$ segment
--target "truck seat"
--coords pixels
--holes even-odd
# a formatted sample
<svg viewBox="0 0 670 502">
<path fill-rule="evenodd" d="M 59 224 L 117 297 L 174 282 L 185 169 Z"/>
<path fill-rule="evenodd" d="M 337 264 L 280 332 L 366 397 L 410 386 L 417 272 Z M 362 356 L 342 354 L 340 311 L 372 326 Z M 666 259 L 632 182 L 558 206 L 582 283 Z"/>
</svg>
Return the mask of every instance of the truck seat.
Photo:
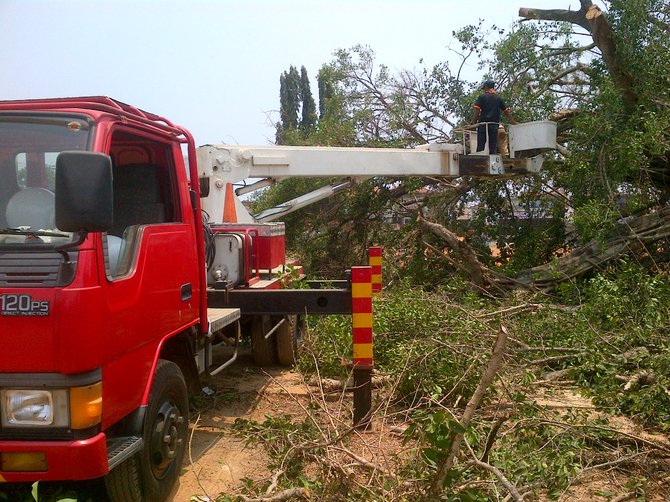
<svg viewBox="0 0 670 502">
<path fill-rule="evenodd" d="M 114 186 L 114 223 L 110 233 L 117 236 L 123 236 L 125 229 L 130 226 L 165 222 L 165 206 L 162 201 L 160 184 L 157 166 L 149 164 L 135 164 L 115 167 L 113 172 Z"/>
<path fill-rule="evenodd" d="M 53 192 L 44 188 L 32 187 L 28 187 L 14 194 L 9 200 L 7 204 L 6 213 L 7 226 L 14 228 L 22 226 L 26 226 L 33 230 L 48 229 L 55 229 L 55 196 Z"/>
</svg>

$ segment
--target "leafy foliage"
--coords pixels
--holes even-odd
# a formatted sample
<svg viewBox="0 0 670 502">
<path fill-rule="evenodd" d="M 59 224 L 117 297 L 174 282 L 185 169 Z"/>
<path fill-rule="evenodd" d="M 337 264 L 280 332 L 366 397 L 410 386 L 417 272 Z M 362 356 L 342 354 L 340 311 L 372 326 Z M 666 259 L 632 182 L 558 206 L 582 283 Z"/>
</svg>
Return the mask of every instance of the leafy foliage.
<svg viewBox="0 0 670 502">
<path fill-rule="evenodd" d="M 598 276 L 589 282 L 585 292 L 588 303 L 584 310 L 589 319 L 604 332 L 611 333 L 607 336 L 608 344 L 594 348 L 582 365 L 573 370 L 576 377 L 588 387 L 596 404 L 639 419 L 648 426 L 654 426 L 665 430 L 670 426 L 670 358 L 668 354 L 669 344 L 667 340 L 668 318 L 670 311 L 670 284 L 665 275 L 653 275 L 638 266 L 624 263 L 619 269 L 611 271 L 612 275 Z M 633 383 L 635 377 L 642 374 L 650 376 L 627 388 L 621 383 Z"/>
<path fill-rule="evenodd" d="M 375 366 L 380 371 L 398 376 L 396 399 L 411 405 L 426 399 L 438 400 L 471 394 L 479 376 L 471 371 L 471 367 L 482 355 L 482 345 L 479 327 L 455 315 L 457 309 L 446 307 L 442 302 L 442 293 L 426 293 L 408 288 L 399 288 L 396 294 L 375 300 L 374 330 L 377 334 L 374 347 Z M 351 318 L 326 317 L 319 320 L 304 343 L 306 352 L 313 356 L 301 359 L 301 368 L 306 371 L 314 370 L 317 364 L 322 374 L 345 378 L 349 370 L 341 362 L 347 360 L 351 351 Z M 467 339 L 452 340 L 448 334 L 453 328 L 473 333 Z M 451 287 L 454 294 L 459 288 Z"/>
<path fill-rule="evenodd" d="M 670 422 L 670 344 L 667 340 L 670 283 L 667 276 L 668 242 L 662 231 L 654 245 L 631 244 L 622 258 L 596 273 L 576 278 L 554 274 L 562 280 L 551 298 L 528 293 L 488 300 L 471 292 L 459 276 L 459 259 L 413 222 L 417 213 L 458 233 L 486 265 L 501 274 L 532 273 L 537 265 L 552 262 L 587 243 L 604 245 L 634 216 L 667 204 L 667 178 L 670 149 L 670 64 L 665 56 L 670 50 L 670 14 L 663 0 L 609 1 L 604 19 L 612 35 L 576 33 L 573 25 L 561 20 L 519 23 L 506 30 L 480 22 L 455 31 L 450 49 L 457 59 L 414 71 L 393 72 L 377 61 L 371 48 L 360 46 L 338 51 L 319 73 L 319 119 L 312 134 L 299 140 L 315 144 L 410 147 L 433 141 L 458 141 L 458 128 L 468 122 L 481 79 L 494 79 L 518 121 L 554 119 L 558 122 L 560 153 L 549 155 L 541 175 L 500 181 L 415 179 L 371 180 L 333 200 L 323 202 L 291 224 L 300 229 L 290 240 L 309 266 L 324 274 L 365 261 L 364 247 L 372 243 L 385 246 L 387 287 L 383 296 L 375 299 L 375 361 L 377 371 L 394 377 L 391 402 L 413 417 L 404 439 L 419 452 L 398 468 L 407 478 L 427 484 L 444 458 L 455 433 L 463 433 L 477 456 L 484 455 L 516 485 L 537 487 L 547 497 L 559 498 L 576 477 L 611 453 L 633 457 L 639 444 L 626 444 L 607 423 L 608 414 L 625 415 L 648 427 L 666 431 Z M 324 318 L 312 323 L 300 369 L 342 379 L 347 378 L 352 329 L 347 318 Z M 483 413 L 463 432 L 456 417 L 474 389 L 500 321 L 515 335 L 499 383 L 488 392 L 486 408 L 514 410 L 504 417 Z M 598 410 L 555 412 L 539 403 L 530 384 L 554 374 L 573 379 Z M 463 458 L 445 481 L 453 490 L 444 500 L 492 500 L 498 488 Z M 629 477 L 630 491 L 643 496 L 645 474 Z M 273 188 L 257 202 L 262 205 L 276 194 L 299 189 L 297 185 Z M 463 70 L 474 61 L 480 77 L 470 81 Z"/>
<path fill-rule="evenodd" d="M 19 502 L 90 502 L 108 500 L 102 479 L 95 480 L 78 482 L 46 482 L 22 483 L 3 483 L 0 487 L 0 500 L 4 501 Z"/>
</svg>

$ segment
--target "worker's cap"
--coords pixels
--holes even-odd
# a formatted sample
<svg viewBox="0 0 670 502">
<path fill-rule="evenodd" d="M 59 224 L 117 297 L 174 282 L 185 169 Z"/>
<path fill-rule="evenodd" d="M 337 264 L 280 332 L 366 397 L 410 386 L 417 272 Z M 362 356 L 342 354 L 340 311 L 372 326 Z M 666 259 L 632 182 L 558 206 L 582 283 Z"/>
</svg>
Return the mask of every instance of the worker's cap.
<svg viewBox="0 0 670 502">
<path fill-rule="evenodd" d="M 486 80 L 485 82 L 484 80 L 483 87 L 485 89 L 491 89 L 495 88 L 496 83 L 492 80 Z"/>
</svg>

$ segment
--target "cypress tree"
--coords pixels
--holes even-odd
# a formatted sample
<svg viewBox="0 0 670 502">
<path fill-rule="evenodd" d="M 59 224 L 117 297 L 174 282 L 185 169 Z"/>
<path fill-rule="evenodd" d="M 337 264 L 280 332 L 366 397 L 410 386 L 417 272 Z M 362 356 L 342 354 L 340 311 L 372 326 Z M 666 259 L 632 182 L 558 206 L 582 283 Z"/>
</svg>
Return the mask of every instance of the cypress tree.
<svg viewBox="0 0 670 502">
<path fill-rule="evenodd" d="M 332 72 L 328 67 L 324 65 L 319 72 L 317 76 L 319 99 L 319 119 L 323 118 L 326 112 L 328 100 L 334 96 L 334 90 L 332 82 Z"/>
<path fill-rule="evenodd" d="M 298 129 L 298 114 L 301 102 L 300 93 L 300 77 L 296 68 L 291 65 L 289 71 L 283 73 L 280 77 L 280 122 L 277 126 L 277 135 L 276 140 L 279 145 L 283 143 L 284 132 Z"/>
<path fill-rule="evenodd" d="M 306 69 L 303 65 L 301 68 L 300 81 L 300 94 L 302 106 L 302 116 L 300 124 L 300 128 L 303 133 L 307 134 L 315 127 L 317 119 L 316 112 L 316 106 L 311 91 L 310 84 Z"/>
</svg>

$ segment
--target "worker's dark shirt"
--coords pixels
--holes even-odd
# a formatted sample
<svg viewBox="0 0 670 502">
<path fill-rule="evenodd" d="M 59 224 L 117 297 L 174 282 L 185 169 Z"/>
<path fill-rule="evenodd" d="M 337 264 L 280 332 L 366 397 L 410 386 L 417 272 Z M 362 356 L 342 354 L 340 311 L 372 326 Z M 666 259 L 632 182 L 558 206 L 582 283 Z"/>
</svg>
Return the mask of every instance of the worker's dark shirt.
<svg viewBox="0 0 670 502">
<path fill-rule="evenodd" d="M 479 122 L 500 122 L 500 112 L 508 108 L 504 100 L 492 90 L 487 90 L 485 93 L 480 95 L 476 101 L 474 108 L 478 108 L 480 112 Z"/>
</svg>

